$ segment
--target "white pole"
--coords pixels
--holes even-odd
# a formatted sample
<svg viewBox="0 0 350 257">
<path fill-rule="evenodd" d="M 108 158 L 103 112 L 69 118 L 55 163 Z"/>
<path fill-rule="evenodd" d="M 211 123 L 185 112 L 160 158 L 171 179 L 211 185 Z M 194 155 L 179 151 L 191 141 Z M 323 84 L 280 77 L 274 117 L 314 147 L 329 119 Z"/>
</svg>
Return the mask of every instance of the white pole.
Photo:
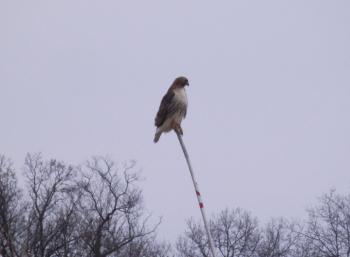
<svg viewBox="0 0 350 257">
<path fill-rule="evenodd" d="M 190 160 L 188 153 L 185 146 L 181 135 L 175 130 L 176 133 L 181 146 L 186 159 L 191 176 L 195 190 L 200 209 L 207 234 L 209 245 L 212 256 L 212 257 L 216 257 L 215 251 L 214 250 L 214 246 L 212 238 L 209 227 L 207 222 L 206 215 L 204 210 L 204 206 L 199 189 L 198 185 L 196 181 L 195 177 Z"/>
</svg>

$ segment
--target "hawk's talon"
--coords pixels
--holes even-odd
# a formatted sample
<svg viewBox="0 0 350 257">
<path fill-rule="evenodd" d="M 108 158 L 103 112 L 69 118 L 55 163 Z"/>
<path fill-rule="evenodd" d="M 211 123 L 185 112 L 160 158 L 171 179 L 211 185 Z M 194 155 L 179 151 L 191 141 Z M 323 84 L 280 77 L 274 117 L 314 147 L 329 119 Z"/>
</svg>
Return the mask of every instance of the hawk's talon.
<svg viewBox="0 0 350 257">
<path fill-rule="evenodd" d="M 180 134 L 183 135 L 183 131 L 180 125 L 178 128 Z"/>
<path fill-rule="evenodd" d="M 180 125 L 178 125 L 174 126 L 174 128 L 175 132 L 181 135 L 183 135 L 183 131 Z"/>
</svg>

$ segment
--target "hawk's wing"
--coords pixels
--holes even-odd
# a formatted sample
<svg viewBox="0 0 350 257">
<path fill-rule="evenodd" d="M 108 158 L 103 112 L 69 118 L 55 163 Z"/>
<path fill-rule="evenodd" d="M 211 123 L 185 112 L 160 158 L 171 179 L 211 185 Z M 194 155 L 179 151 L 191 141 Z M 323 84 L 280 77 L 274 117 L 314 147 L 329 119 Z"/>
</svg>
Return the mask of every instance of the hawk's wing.
<svg viewBox="0 0 350 257">
<path fill-rule="evenodd" d="M 173 104 L 173 100 L 175 93 L 172 91 L 174 90 L 169 90 L 164 96 L 162 99 L 158 112 L 155 119 L 155 125 L 156 127 L 160 127 L 169 116 L 175 112 Z"/>
</svg>

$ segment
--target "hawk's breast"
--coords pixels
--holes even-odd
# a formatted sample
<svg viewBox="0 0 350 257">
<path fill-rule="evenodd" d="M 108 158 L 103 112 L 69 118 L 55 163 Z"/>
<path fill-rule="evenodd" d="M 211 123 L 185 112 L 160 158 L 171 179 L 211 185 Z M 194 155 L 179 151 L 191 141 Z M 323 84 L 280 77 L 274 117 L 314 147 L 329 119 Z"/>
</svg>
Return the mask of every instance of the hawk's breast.
<svg viewBox="0 0 350 257">
<path fill-rule="evenodd" d="M 175 96 L 175 101 L 179 102 L 178 103 L 178 104 L 183 105 L 186 107 L 187 107 L 188 102 L 186 92 L 184 88 L 179 88 L 181 89 L 176 89 L 174 90 Z"/>
<path fill-rule="evenodd" d="M 174 100 L 174 110 L 175 108 L 174 116 L 173 118 L 177 121 L 175 122 L 181 123 L 181 120 L 186 116 L 187 108 L 188 103 L 187 98 L 186 92 L 184 88 L 179 88 L 181 89 L 175 89 L 174 92 L 175 93 Z"/>
</svg>

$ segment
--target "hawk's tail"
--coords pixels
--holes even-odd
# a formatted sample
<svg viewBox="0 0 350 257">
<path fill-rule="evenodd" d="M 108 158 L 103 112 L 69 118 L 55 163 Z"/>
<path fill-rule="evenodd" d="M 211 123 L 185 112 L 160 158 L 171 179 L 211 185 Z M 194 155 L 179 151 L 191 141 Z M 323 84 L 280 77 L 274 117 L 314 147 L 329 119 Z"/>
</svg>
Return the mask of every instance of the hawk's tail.
<svg viewBox="0 0 350 257">
<path fill-rule="evenodd" d="M 154 138 L 153 142 L 154 140 L 154 143 L 157 143 L 159 140 L 162 132 L 157 131 L 155 134 Z"/>
</svg>

